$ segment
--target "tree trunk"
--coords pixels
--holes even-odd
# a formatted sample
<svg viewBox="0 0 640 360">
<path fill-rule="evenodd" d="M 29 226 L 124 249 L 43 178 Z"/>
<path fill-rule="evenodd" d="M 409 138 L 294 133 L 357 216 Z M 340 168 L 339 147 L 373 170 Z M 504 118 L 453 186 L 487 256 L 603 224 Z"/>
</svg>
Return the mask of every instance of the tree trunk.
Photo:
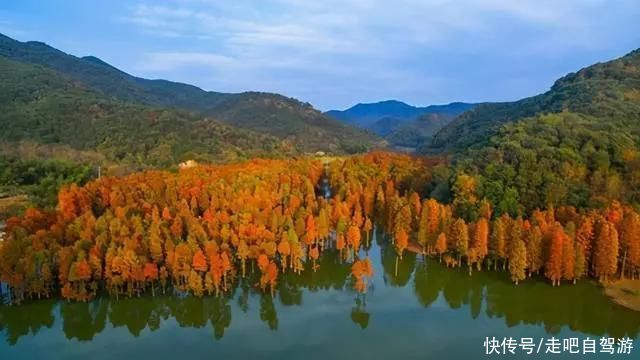
<svg viewBox="0 0 640 360">
<path fill-rule="evenodd" d="M 627 254 L 628 249 L 626 247 L 625 250 L 623 254 L 622 264 L 620 277 L 622 278 L 620 279 L 624 279 L 625 275 L 625 270 Z"/>
<path fill-rule="evenodd" d="M 244 258 L 242 260 L 241 258 L 242 275 L 243 279 L 245 277 L 246 273 L 246 262 Z M 286 256 L 285 258 L 285 264 L 286 262 Z"/>
<path fill-rule="evenodd" d="M 399 258 L 400 257 L 396 256 L 395 267 L 395 274 L 396 278 L 398 274 L 398 264 Z"/>
</svg>

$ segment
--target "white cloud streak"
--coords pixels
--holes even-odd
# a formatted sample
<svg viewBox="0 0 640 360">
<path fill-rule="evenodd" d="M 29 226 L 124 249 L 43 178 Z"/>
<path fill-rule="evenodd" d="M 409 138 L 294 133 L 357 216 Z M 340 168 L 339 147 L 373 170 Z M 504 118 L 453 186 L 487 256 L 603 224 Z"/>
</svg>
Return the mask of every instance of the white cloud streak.
<svg viewBox="0 0 640 360">
<path fill-rule="evenodd" d="M 499 54 L 494 61 L 540 56 L 546 59 L 563 56 L 576 51 L 593 51 L 607 46 L 610 34 L 619 34 L 621 24 L 615 23 L 618 17 L 640 15 L 636 0 L 618 0 L 615 6 L 603 0 L 558 1 L 546 0 L 463 0 L 455 1 L 433 0 L 400 0 L 392 1 L 354 0 L 298 1 L 290 0 L 240 1 L 175 0 L 166 2 L 141 2 L 131 7 L 129 13 L 119 16 L 122 22 L 135 26 L 150 36 L 172 40 L 174 44 L 186 44 L 182 50 L 146 51 L 135 68 L 146 74 L 170 74 L 197 69 L 202 75 L 198 84 L 216 90 L 269 90 L 305 98 L 321 106 L 344 106 L 358 98 L 368 99 L 403 96 L 420 103 L 429 103 L 443 87 L 461 83 L 461 79 L 446 80 L 456 73 L 442 73 L 448 66 L 441 59 L 469 56 L 469 66 L 478 61 L 491 61 L 491 53 Z M 320 95 L 318 89 L 324 89 L 332 93 Z"/>
</svg>

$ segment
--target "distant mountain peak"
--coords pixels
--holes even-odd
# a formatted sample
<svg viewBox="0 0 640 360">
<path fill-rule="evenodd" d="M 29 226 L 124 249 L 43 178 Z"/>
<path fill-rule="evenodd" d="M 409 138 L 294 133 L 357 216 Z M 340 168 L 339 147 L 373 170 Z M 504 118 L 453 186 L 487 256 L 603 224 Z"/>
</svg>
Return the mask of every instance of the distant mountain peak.
<svg viewBox="0 0 640 360">
<path fill-rule="evenodd" d="M 366 103 L 359 103 L 343 111 L 365 111 L 378 113 L 384 111 L 391 113 L 399 111 L 405 111 L 409 109 L 415 109 L 415 107 L 408 104 L 404 102 L 397 100 L 386 100 L 382 101 Z"/>
<path fill-rule="evenodd" d="M 397 100 L 393 99 L 388 99 L 390 100 L 384 100 L 375 102 L 371 102 L 359 103 L 352 107 L 361 107 L 376 106 L 387 105 L 387 106 L 391 105 L 391 106 L 395 105 L 412 107 L 412 106 L 402 101 Z"/>
<path fill-rule="evenodd" d="M 419 128 L 421 123 L 428 127 L 430 131 L 421 131 L 422 134 L 426 134 L 430 136 L 434 131 L 434 126 L 427 123 L 429 119 L 423 119 L 419 121 L 423 116 L 430 114 L 435 115 L 430 119 L 438 119 L 433 121 L 438 126 L 444 126 L 449 121 L 465 111 L 471 109 L 475 104 L 459 102 L 454 102 L 444 105 L 432 105 L 424 107 L 419 107 L 413 106 L 398 100 L 393 99 L 370 103 L 359 103 L 343 111 L 332 110 L 325 114 L 349 124 L 355 125 L 372 131 L 381 136 L 386 137 L 410 123 L 413 128 Z"/>
</svg>

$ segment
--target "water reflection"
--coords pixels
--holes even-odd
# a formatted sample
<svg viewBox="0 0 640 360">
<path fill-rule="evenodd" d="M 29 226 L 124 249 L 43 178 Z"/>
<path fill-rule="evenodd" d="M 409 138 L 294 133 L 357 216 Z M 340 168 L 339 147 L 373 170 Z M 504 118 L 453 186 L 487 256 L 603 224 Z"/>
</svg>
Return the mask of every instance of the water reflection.
<svg viewBox="0 0 640 360">
<path fill-rule="evenodd" d="M 297 307 L 296 312 L 315 311 L 319 306 L 343 309 L 345 316 L 364 332 L 377 313 L 366 305 L 375 300 L 384 301 L 384 305 L 400 308 L 410 305 L 402 294 L 408 294 L 428 312 L 437 307 L 446 309 L 450 312 L 468 312 L 468 322 L 483 316 L 501 319 L 509 327 L 525 324 L 539 326 L 548 333 L 555 334 L 565 327 L 577 332 L 598 336 L 608 334 L 614 337 L 628 336 L 637 339 L 640 329 L 640 314 L 612 304 L 592 282 L 584 281 L 574 286 L 551 287 L 545 282 L 532 279 L 515 286 L 508 279 L 506 274 L 486 271 L 476 272 L 469 278 L 466 269 L 455 270 L 447 269 L 437 261 L 406 253 L 395 276 L 395 252 L 379 234 L 368 252 L 374 264 L 376 273 L 367 294 L 359 294 L 352 291 L 350 265 L 341 261 L 335 252 L 326 252 L 319 260 L 320 268 L 315 272 L 308 268 L 300 275 L 287 274 L 280 278 L 275 298 L 256 289 L 257 278 L 244 279 L 227 297 L 209 297 L 199 298 L 188 296 L 143 297 L 116 301 L 104 296 L 89 303 L 72 303 L 49 300 L 34 301 L 18 306 L 0 306 L 0 329 L 9 345 L 14 345 L 24 336 L 37 337 L 40 330 L 58 325 L 66 338 L 85 342 L 90 341 L 107 328 L 126 328 L 129 334 L 137 338 L 147 329 L 151 332 L 157 331 L 170 320 L 185 328 L 211 328 L 213 339 L 222 339 L 234 323 L 233 315 L 238 316 L 238 326 L 249 316 L 257 316 L 264 324 L 262 331 L 277 331 L 282 324 L 277 312 L 287 307 Z M 321 296 L 323 301 L 311 301 Z"/>
</svg>

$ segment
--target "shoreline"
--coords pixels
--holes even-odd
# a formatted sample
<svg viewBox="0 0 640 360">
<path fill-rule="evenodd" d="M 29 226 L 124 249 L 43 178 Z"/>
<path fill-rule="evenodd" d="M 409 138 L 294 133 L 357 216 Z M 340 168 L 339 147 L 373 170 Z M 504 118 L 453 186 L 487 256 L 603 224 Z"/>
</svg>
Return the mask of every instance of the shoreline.
<svg viewBox="0 0 640 360">
<path fill-rule="evenodd" d="M 622 279 L 620 280 L 613 281 L 607 284 L 602 284 L 604 294 L 613 302 L 618 305 L 630 310 L 640 312 L 640 280 L 630 279 Z M 422 255 L 422 248 L 416 241 L 410 241 L 405 251 L 409 251 L 418 255 Z"/>
<path fill-rule="evenodd" d="M 603 285 L 605 295 L 611 299 L 615 303 L 628 309 L 640 312 L 640 280 L 628 279 L 620 279 Z"/>
</svg>

